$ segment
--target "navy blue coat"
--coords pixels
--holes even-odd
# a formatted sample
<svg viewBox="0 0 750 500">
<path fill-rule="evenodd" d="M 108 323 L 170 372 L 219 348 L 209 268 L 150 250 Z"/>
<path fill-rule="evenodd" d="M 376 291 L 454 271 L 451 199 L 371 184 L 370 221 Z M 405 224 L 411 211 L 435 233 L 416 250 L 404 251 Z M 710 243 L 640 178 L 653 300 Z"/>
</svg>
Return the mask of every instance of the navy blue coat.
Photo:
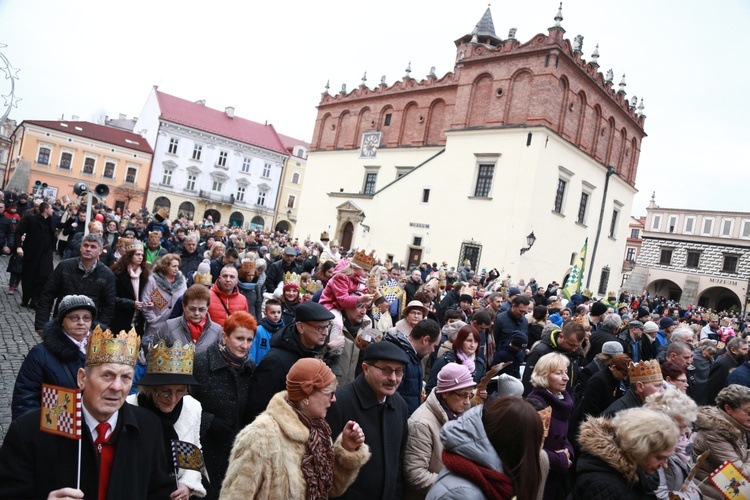
<svg viewBox="0 0 750 500">
<path fill-rule="evenodd" d="M 42 343 L 35 346 L 28 353 L 19 371 L 13 391 L 12 404 L 12 420 L 24 414 L 41 406 L 41 392 L 43 383 L 71 388 L 77 388 L 77 369 L 84 367 L 85 356 L 78 348 L 65 334 L 58 322 L 54 320 L 47 323 L 44 331 Z"/>
<path fill-rule="evenodd" d="M 726 386 L 734 384 L 742 385 L 750 388 L 750 362 L 745 362 L 730 373 L 726 380 Z"/>
<path fill-rule="evenodd" d="M 528 337 L 528 320 L 523 316 L 516 318 L 510 310 L 498 313 L 494 325 L 494 338 L 498 347 L 510 341 L 514 332 L 519 331 Z"/>
<path fill-rule="evenodd" d="M 390 334 L 386 334 L 383 340 L 393 343 L 406 353 L 410 361 L 405 367 L 403 378 L 398 388 L 398 392 L 407 404 L 409 417 L 421 405 L 422 384 L 424 373 L 421 361 L 411 344 L 403 335 L 398 336 Z"/>
</svg>

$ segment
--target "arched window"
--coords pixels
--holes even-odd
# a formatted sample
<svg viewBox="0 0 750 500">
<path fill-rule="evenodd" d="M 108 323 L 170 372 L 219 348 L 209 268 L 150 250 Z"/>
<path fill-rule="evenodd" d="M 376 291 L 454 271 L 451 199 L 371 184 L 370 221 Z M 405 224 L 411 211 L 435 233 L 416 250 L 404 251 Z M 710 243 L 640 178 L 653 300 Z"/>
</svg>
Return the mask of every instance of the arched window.
<svg viewBox="0 0 750 500">
<path fill-rule="evenodd" d="M 164 197 L 158 197 L 154 202 L 153 213 L 157 212 L 163 208 L 169 212 L 171 208 L 171 202 L 168 198 Z"/>
<path fill-rule="evenodd" d="M 252 229 L 264 230 L 264 220 L 261 216 L 256 216 L 251 219 L 250 225 Z"/>
<path fill-rule="evenodd" d="M 233 226 L 242 227 L 244 222 L 244 217 L 242 213 L 238 211 L 234 211 L 230 216 L 229 221 L 229 226 Z"/>
<path fill-rule="evenodd" d="M 183 217 L 191 221 L 194 217 L 195 207 L 191 202 L 186 201 L 181 203 L 178 210 L 178 217 L 182 218 Z"/>
<path fill-rule="evenodd" d="M 292 175 L 291 179 L 291 183 L 294 184 L 299 184 L 300 179 L 300 175 L 298 172 L 294 172 Z"/>
</svg>

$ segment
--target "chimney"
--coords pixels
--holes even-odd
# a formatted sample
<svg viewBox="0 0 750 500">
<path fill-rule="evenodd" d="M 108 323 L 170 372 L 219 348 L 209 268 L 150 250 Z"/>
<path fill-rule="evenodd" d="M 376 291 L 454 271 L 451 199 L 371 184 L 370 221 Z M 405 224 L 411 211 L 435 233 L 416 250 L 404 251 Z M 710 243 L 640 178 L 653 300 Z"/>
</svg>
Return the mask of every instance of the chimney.
<svg viewBox="0 0 750 500">
<path fill-rule="evenodd" d="M 234 117 L 235 109 L 234 107 L 228 106 L 225 109 L 225 111 L 228 117 L 232 118 Z"/>
<path fill-rule="evenodd" d="M 79 116 L 77 115 L 72 115 L 71 117 L 71 121 L 79 121 Z"/>
<path fill-rule="evenodd" d="M 127 118 L 126 114 L 120 113 L 119 114 L 118 119 L 121 120 L 125 120 Z"/>
</svg>

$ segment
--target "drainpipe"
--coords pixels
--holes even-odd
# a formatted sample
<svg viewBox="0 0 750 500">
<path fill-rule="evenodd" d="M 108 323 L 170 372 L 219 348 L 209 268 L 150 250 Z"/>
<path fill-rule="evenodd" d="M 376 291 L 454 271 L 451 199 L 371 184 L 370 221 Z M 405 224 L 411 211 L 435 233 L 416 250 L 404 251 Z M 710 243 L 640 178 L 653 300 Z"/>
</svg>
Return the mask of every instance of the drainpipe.
<svg viewBox="0 0 750 500">
<path fill-rule="evenodd" d="M 586 288 L 590 289 L 590 284 L 597 250 L 601 232 L 603 221 L 610 177 L 615 173 L 615 169 L 613 166 L 609 166 L 606 173 L 605 182 L 598 224 L 594 245 L 592 251 L 587 279 Z"/>
</svg>

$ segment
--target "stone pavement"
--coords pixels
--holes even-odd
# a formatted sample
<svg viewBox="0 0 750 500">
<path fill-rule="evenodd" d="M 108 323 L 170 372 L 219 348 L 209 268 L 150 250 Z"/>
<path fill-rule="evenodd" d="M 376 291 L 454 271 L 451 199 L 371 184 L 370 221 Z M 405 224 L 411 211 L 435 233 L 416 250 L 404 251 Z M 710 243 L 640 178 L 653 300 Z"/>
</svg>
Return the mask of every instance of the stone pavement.
<svg viewBox="0 0 750 500">
<path fill-rule="evenodd" d="M 11 401 L 15 380 L 18 372 L 28 351 L 41 340 L 34 330 L 34 311 L 20 306 L 21 295 L 20 291 L 13 295 L 7 295 L 7 285 L 10 274 L 6 272 L 8 257 L 3 255 L 0 259 L 0 443 L 3 440 L 11 421 Z M 59 261 L 55 257 L 55 264 Z"/>
</svg>

